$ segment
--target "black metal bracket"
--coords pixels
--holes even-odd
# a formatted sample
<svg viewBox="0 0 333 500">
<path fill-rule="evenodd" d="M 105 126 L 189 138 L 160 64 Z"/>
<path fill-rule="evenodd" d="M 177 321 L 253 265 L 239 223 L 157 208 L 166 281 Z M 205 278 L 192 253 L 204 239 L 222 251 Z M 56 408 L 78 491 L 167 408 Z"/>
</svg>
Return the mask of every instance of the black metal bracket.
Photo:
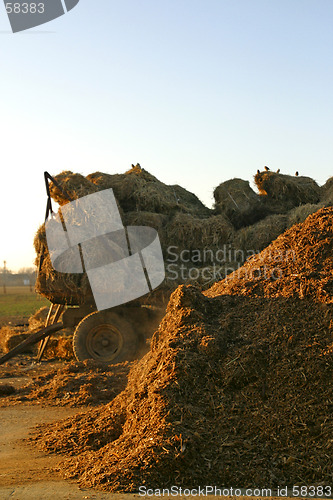
<svg viewBox="0 0 333 500">
<path fill-rule="evenodd" d="M 53 212 L 52 207 L 51 195 L 50 191 L 49 182 L 50 181 L 57 187 L 68 200 L 69 201 L 73 201 L 73 199 L 64 188 L 60 186 L 58 182 L 46 171 L 44 173 L 44 177 L 46 189 L 47 197 L 47 202 L 45 218 L 46 221 L 48 217 L 50 212 L 52 213 Z"/>
</svg>

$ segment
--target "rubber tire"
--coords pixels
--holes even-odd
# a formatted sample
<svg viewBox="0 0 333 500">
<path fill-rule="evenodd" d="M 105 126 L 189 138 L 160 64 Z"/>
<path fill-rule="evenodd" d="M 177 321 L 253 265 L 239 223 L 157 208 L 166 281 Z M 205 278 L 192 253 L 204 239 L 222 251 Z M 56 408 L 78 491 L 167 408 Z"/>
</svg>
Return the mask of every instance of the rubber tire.
<svg viewBox="0 0 333 500">
<path fill-rule="evenodd" d="M 83 361 L 87 359 L 93 359 L 108 364 L 115 364 L 135 359 L 137 353 L 139 348 L 139 337 L 134 331 L 130 323 L 124 318 L 111 311 L 96 311 L 83 318 L 76 328 L 73 338 L 73 348 L 75 356 L 78 361 Z M 111 350 L 108 351 L 101 345 L 100 338 L 107 339 L 111 339 Z"/>
</svg>

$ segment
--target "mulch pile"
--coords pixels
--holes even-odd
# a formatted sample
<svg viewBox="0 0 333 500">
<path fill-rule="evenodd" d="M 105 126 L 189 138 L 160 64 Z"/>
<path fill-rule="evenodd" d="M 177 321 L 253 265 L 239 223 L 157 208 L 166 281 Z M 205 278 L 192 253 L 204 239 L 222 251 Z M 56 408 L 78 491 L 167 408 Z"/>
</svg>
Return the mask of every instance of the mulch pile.
<svg viewBox="0 0 333 500">
<path fill-rule="evenodd" d="M 84 406 L 96 406 L 110 402 L 116 396 L 126 388 L 127 379 L 132 363 L 126 362 L 109 366 L 103 365 L 93 360 L 87 360 L 83 362 L 72 361 L 66 365 L 54 366 L 55 363 L 31 366 L 28 370 L 16 365 L 8 367 L 4 370 L 0 370 L 0 379 L 13 378 L 22 376 L 29 377 L 30 381 L 13 388 L 13 384 L 0 384 L 0 406 L 20 404 L 23 400 L 26 404 L 45 404 L 55 406 L 79 407 Z"/>
<path fill-rule="evenodd" d="M 87 360 L 83 362 L 71 362 L 66 366 L 37 377 L 28 385 L 20 390 L 20 396 L 25 395 L 25 400 L 32 401 L 48 402 L 54 405 L 69 406 L 78 406 L 87 405 L 94 406 L 110 401 L 126 387 L 128 373 L 132 364 L 128 362 L 107 366 L 99 363 L 93 360 Z"/>
<path fill-rule="evenodd" d="M 333 320 L 331 279 L 332 273 L 332 235 L 333 207 L 311 215 L 304 223 L 290 229 L 263 252 L 243 267 L 240 274 L 217 284 L 204 294 L 194 286 L 181 286 L 171 296 L 166 315 L 154 335 L 150 352 L 131 368 L 126 389 L 105 406 L 45 428 L 39 435 L 39 444 L 43 450 L 76 455 L 73 459 L 67 459 L 61 470 L 64 477 L 79 480 L 80 484 L 115 491 L 137 491 L 140 484 L 155 488 L 176 485 L 190 488 L 208 484 L 229 485 L 240 487 L 275 487 L 289 484 L 330 484 L 332 480 L 333 458 L 333 382 Z M 281 256 L 278 264 L 283 272 L 280 281 L 262 277 L 245 278 L 245 270 L 257 268 L 259 264 L 271 271 L 275 256 Z M 295 258 L 289 260 L 288 249 L 296 252 Z"/>
</svg>

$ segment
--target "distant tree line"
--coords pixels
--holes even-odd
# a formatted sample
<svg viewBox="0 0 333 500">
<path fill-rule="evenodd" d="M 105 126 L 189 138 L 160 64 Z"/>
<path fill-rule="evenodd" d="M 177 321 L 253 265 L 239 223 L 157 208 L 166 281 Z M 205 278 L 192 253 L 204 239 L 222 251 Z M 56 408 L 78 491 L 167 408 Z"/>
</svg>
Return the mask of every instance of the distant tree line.
<svg viewBox="0 0 333 500">
<path fill-rule="evenodd" d="M 27 286 L 35 284 L 36 276 L 36 269 L 31 267 L 25 267 L 20 269 L 16 272 L 14 272 L 9 269 L 2 267 L 0 267 L 0 286 L 6 285 L 7 286 L 22 286 L 26 285 Z"/>
</svg>

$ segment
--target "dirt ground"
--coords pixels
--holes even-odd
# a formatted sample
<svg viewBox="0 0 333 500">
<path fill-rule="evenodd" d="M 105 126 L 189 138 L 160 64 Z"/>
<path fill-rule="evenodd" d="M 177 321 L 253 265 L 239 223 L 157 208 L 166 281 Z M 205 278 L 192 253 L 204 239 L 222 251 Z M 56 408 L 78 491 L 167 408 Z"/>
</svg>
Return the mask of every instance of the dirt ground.
<svg viewBox="0 0 333 500">
<path fill-rule="evenodd" d="M 35 426 L 42 423 L 50 422 L 76 414 L 83 410 L 76 408 L 64 408 L 47 405 L 41 405 L 38 401 L 33 405 L 23 402 L 19 404 L 8 404 L 0 409 L 0 499 L 45 499 L 58 498 L 79 499 L 83 498 L 100 499 L 111 498 L 103 493 L 81 489 L 74 483 L 61 480 L 53 468 L 57 466 L 59 459 L 56 455 L 52 456 L 44 454 L 38 451 L 26 440 Z M 18 389 L 31 381 L 37 373 L 45 373 L 48 368 L 43 364 L 36 367 L 23 362 L 12 363 L 9 369 L 11 377 L 0 378 L 0 386 L 9 385 Z"/>
</svg>

